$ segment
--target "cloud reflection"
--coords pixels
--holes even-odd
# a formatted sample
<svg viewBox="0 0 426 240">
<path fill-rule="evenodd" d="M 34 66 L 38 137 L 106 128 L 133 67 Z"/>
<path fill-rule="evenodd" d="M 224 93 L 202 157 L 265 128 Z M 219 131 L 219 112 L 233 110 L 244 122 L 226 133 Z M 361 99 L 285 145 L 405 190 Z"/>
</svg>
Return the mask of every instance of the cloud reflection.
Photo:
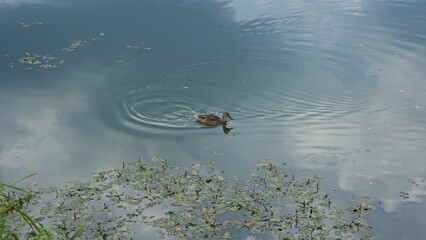
<svg viewBox="0 0 426 240">
<path fill-rule="evenodd" d="M 2 0 L 1 3 L 2 4 L 14 6 L 18 5 L 29 4 L 44 4 L 48 2 L 50 0 Z"/>
<path fill-rule="evenodd" d="M 203 7 L 157 1 L 144 1 L 144 5 L 110 4 L 105 12 L 97 4 L 81 13 L 81 6 L 72 9 L 71 14 L 53 12 L 55 21 L 49 23 L 59 29 L 74 23 L 66 32 L 85 38 L 102 30 L 108 33 L 98 45 L 79 50 L 66 63 L 74 61 L 67 69 L 45 86 L 50 92 L 59 91 L 56 97 L 40 89 L 40 98 L 56 104 L 41 103 L 33 113 L 26 113 L 25 105 L 13 105 L 20 110 L 7 112 L 16 123 L 16 133 L 3 137 L 7 140 L 1 145 L 0 161 L 3 171 L 24 168 L 46 173 L 49 180 L 68 175 L 75 179 L 89 174 L 82 170 L 118 167 L 121 161 L 132 161 L 141 154 L 150 155 L 156 154 L 185 163 L 196 160 L 206 160 L 211 157 L 201 144 L 207 140 L 216 144 L 215 152 L 225 152 L 225 156 L 214 160 L 225 169 L 241 171 L 241 164 L 248 168 L 250 164 L 241 161 L 257 161 L 270 155 L 272 159 L 288 159 L 297 156 L 293 163 L 302 169 L 334 169 L 341 189 L 367 195 L 376 194 L 388 203 L 385 211 L 394 211 L 395 202 L 399 202 L 398 192 L 411 188 L 408 176 L 419 178 L 425 173 L 424 131 L 419 131 L 424 125 L 418 124 L 424 116 L 414 106 L 425 106 L 422 85 L 424 50 L 420 44 L 406 44 L 414 49 L 400 49 L 407 42 L 399 41 L 388 43 L 388 39 L 398 39 L 398 33 L 385 35 L 380 25 L 369 28 L 371 22 L 378 23 L 380 19 L 355 17 L 346 15 L 368 16 L 371 11 L 365 1 L 322 1 L 317 3 L 298 1 L 252 1 L 234 0 L 225 6 L 209 2 Z M 193 91 L 201 98 L 221 93 L 216 109 L 228 107 L 241 115 L 235 122 L 235 138 L 228 139 L 209 131 L 161 131 L 157 128 L 150 128 L 151 134 L 121 125 L 123 120 L 111 113 L 124 94 L 144 89 L 155 82 L 168 95 L 193 96 L 187 91 Z M 7 4 L 43 4 L 49 1 L 6 1 Z M 18 88 L 36 88 L 40 85 L 32 80 Z M 154 109 L 143 107 L 140 112 L 148 110 L 158 118 L 165 118 Z M 215 103 L 207 97 L 206 110 L 211 111 Z M 139 50 L 126 48 L 126 44 L 141 46 Z M 382 20 L 387 26 L 398 18 Z M 410 97 L 404 97 L 398 90 L 408 91 Z M 171 13 L 166 18 L 157 12 Z M 416 195 L 423 195 L 424 191 L 417 190 Z M 39 38 L 29 38 L 33 44 Z M 366 129 L 366 125 L 373 128 L 371 132 Z M 143 51 L 145 46 L 152 50 Z"/>
<path fill-rule="evenodd" d="M 43 172 L 57 168 L 65 162 L 69 162 L 72 158 L 67 148 L 59 139 L 59 130 L 57 117 L 57 113 L 52 109 L 46 109 L 39 116 L 27 117 L 17 117 L 17 126 L 24 134 L 15 141 L 17 142 L 10 142 L 4 147 L 0 153 L 0 161 L 3 166 L 11 171 L 15 171 L 18 169 L 26 169 L 30 172 L 38 171 Z"/>
</svg>

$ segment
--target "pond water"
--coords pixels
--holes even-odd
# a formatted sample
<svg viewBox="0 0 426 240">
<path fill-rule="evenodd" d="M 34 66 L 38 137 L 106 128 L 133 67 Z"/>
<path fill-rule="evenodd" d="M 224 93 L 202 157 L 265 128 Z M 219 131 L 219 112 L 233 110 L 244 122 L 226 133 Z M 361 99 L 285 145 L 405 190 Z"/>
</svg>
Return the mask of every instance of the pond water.
<svg viewBox="0 0 426 240">
<path fill-rule="evenodd" d="M 39 173 L 31 180 L 46 185 L 62 184 L 69 179 L 87 179 L 92 171 L 121 167 L 121 161 L 131 161 L 158 155 L 176 164 L 186 165 L 209 160 L 229 175 L 245 176 L 262 158 L 287 165 L 290 170 L 308 175 L 318 174 L 324 177 L 324 191 L 332 191 L 343 206 L 350 201 L 350 195 L 373 197 L 378 202 L 377 209 L 367 217 L 368 222 L 376 227 L 370 231 L 380 239 L 422 239 L 426 234 L 426 182 L 426 82 L 426 1 L 417 0 L 325 0 L 321 1 L 243 0 L 175 1 L 169 0 L 117 1 L 2 0 L 0 7 L 0 181 L 12 182 L 33 172 Z M 220 114 L 227 110 L 234 119 L 226 126 L 232 130 L 226 135 L 221 127 L 207 128 L 196 123 L 193 115 L 204 113 Z"/>
</svg>

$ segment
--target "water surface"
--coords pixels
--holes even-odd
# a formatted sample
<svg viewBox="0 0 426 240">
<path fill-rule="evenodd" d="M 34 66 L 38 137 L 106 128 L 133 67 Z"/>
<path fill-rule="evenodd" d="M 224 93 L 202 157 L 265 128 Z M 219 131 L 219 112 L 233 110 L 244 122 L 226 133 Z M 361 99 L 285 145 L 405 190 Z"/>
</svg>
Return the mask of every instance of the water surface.
<svg viewBox="0 0 426 240">
<path fill-rule="evenodd" d="M 350 194 L 373 197 L 381 203 L 368 219 L 379 239 L 421 239 L 425 235 L 426 207 L 424 203 L 426 167 L 426 99 L 425 95 L 426 31 L 426 3 L 422 1 L 363 1 L 327 0 L 314 2 L 294 1 L 212 1 L 151 1 L 56 1 L 4 0 L 0 5 L 0 181 L 12 181 L 33 172 L 39 172 L 33 180 L 45 184 L 61 184 L 68 179 L 87 179 L 91 171 L 120 167 L 122 162 L 159 155 L 177 164 L 189 165 L 196 162 L 211 160 L 228 174 L 245 176 L 258 160 L 267 159 L 286 164 L 293 172 L 324 175 L 324 190 L 334 191 L 342 206 L 349 202 Z M 195 122 L 194 114 L 207 113 L 219 114 L 227 110 L 235 120 L 229 123 L 230 133 L 225 135 L 221 128 L 204 128 Z M 399 192 L 408 192 L 409 199 L 402 198 Z M 40 63 L 27 65 L 29 58 Z"/>
</svg>

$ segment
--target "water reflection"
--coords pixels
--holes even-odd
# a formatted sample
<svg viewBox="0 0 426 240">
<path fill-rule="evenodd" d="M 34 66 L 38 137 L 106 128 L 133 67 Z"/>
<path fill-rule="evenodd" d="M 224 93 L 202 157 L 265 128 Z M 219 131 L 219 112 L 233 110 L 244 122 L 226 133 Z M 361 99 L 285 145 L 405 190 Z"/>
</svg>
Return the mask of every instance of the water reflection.
<svg viewBox="0 0 426 240">
<path fill-rule="evenodd" d="M 48 183 L 87 176 L 89 171 L 120 166 L 121 161 L 136 159 L 140 156 L 159 155 L 181 165 L 210 159 L 231 174 L 243 175 L 256 161 L 266 158 L 287 163 L 290 168 L 322 174 L 336 182 L 330 182 L 331 187 L 361 195 L 372 195 L 384 202 L 382 219 L 410 203 L 422 203 L 426 188 L 423 183 L 425 174 L 426 142 L 426 100 L 424 96 L 426 71 L 423 66 L 426 54 L 425 5 L 422 1 L 322 1 L 314 3 L 295 1 L 191 1 L 107 1 L 77 2 L 59 7 L 45 0 L 43 8 L 31 8 L 30 1 L 15 1 L 28 7 L 11 6 L 12 1 L 3 2 L 0 11 L 0 106 L 3 112 L 0 116 L 0 179 L 16 179 L 38 170 L 37 181 Z M 60 68 L 37 71 L 27 70 L 28 66 L 18 63 L 25 53 L 56 56 L 64 61 Z M 228 111 L 239 120 L 223 126 L 224 135 L 220 129 L 200 128 L 193 114 Z M 99 39 L 70 52 L 63 50 L 77 41 L 88 41 L 93 38 Z M 23 28 L 21 22 L 40 22 L 44 24 Z M 402 198 L 399 192 L 408 192 L 409 198 Z M 425 207 L 421 204 L 416 212 L 424 213 Z M 419 237 L 423 230 L 414 228 Z"/>
</svg>

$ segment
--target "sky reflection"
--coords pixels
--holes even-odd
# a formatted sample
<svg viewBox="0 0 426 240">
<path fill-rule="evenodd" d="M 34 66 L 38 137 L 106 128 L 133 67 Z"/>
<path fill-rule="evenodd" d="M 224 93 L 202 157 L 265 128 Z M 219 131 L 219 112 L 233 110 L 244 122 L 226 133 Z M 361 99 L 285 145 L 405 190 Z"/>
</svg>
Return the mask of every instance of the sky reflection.
<svg viewBox="0 0 426 240">
<path fill-rule="evenodd" d="M 69 179 L 86 179 L 91 171 L 120 167 L 122 162 L 159 155 L 178 164 L 186 165 L 200 161 L 211 160 L 231 175 L 246 175 L 258 160 L 267 159 L 287 164 L 288 168 L 326 176 L 328 188 L 363 196 L 373 196 L 383 202 L 381 217 L 385 218 L 399 211 L 411 212 L 412 203 L 416 206 L 418 216 L 424 213 L 426 141 L 424 82 L 426 71 L 423 66 L 426 56 L 424 23 L 426 6 L 421 2 L 400 3 L 397 7 L 390 1 L 324 1 L 309 4 L 298 1 L 235 1 L 184 2 L 164 1 L 106 1 L 100 7 L 98 1 L 72 3 L 60 9 L 47 5 L 41 8 L 35 5 L 53 3 L 41 1 L 3 1 L 3 6 L 15 4 L 16 8 L 2 8 L 0 19 L 0 107 L 2 111 L 0 118 L 0 180 L 13 181 L 33 172 L 39 172 L 35 179 L 43 184 L 62 184 Z M 228 124 L 235 129 L 225 136 L 220 128 L 205 129 L 196 124 L 191 117 L 197 113 L 220 113 L 226 110 L 236 119 Z M 52 54 L 65 62 L 60 68 L 38 71 L 18 63 L 25 53 Z M 73 40 L 87 40 L 87 44 L 71 53 L 61 50 L 73 44 Z M 44 24 L 23 28 L 20 23 L 38 21 Z M 405 200 L 400 197 L 400 191 L 409 192 L 410 198 Z M 130 107 L 136 109 L 132 116 L 126 110 Z M 414 231 L 423 232 L 413 225 Z M 398 221 L 410 222 L 407 218 Z"/>
</svg>

